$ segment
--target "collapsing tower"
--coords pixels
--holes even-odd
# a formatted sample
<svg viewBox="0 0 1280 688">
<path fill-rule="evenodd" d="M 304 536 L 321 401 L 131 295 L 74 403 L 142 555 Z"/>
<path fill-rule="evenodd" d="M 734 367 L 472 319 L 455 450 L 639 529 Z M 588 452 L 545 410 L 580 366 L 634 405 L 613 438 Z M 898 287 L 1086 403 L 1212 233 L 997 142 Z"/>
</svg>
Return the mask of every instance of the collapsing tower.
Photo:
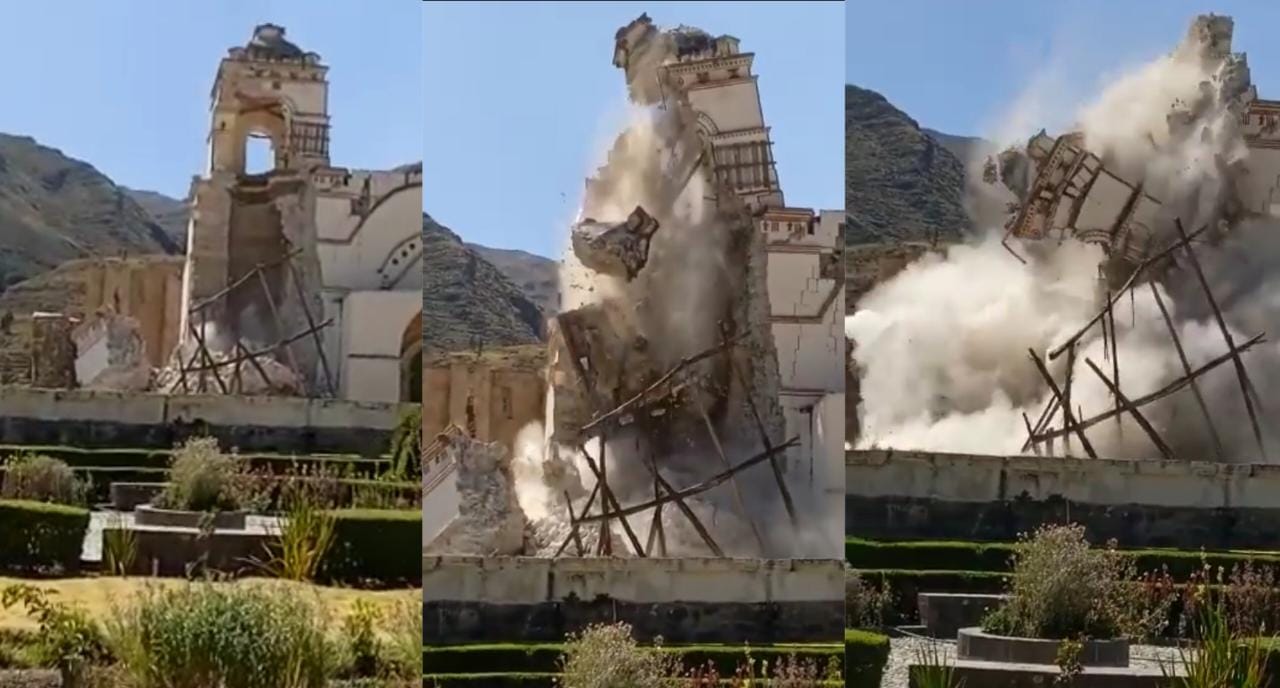
<svg viewBox="0 0 1280 688">
<path fill-rule="evenodd" d="M 662 32 L 644 15 L 617 32 L 614 64 L 625 72 L 631 101 L 643 112 L 615 141 L 605 165 L 587 182 L 579 220 L 573 228 L 561 280 L 563 311 L 551 322 L 545 443 L 536 457 L 516 456 L 511 471 L 491 459 L 495 449 L 457 437 L 446 438 L 459 470 L 459 520 L 428 551 L 622 555 L 827 556 L 819 541 L 821 500 L 797 493 L 799 463 L 791 453 L 801 440 L 788 428 L 779 399 L 783 387 L 770 304 L 769 239 L 758 224 L 761 216 L 783 203 L 750 69 L 751 55 L 738 53 L 736 39 L 684 27 Z M 528 526 L 517 544 L 517 526 L 507 509 L 522 511 Z M 479 531 L 505 533 L 502 543 L 473 537 Z M 495 484 L 474 480 L 488 470 Z"/>
</svg>

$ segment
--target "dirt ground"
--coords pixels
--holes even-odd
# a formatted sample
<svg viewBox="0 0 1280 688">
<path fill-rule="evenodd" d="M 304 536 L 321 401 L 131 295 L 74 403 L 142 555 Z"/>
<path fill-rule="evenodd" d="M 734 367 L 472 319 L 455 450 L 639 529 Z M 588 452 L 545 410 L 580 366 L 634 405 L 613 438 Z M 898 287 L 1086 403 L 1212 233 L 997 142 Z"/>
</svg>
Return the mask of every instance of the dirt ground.
<svg viewBox="0 0 1280 688">
<path fill-rule="evenodd" d="M 54 600 L 79 606 L 97 620 L 109 618 L 115 610 L 130 605 L 138 595 L 149 587 L 167 589 L 206 584 L 178 579 L 138 577 L 91 577 L 35 580 L 0 577 L 0 590 L 11 584 L 23 583 L 55 592 Z M 421 589 L 370 591 L 331 587 L 268 579 L 245 578 L 230 582 L 211 583 L 220 586 L 271 586 L 291 588 L 306 596 L 313 596 L 325 613 L 339 623 L 358 600 L 366 600 L 382 610 L 390 611 L 407 601 L 421 603 Z M 20 608 L 0 609 L 0 629 L 34 630 L 37 624 Z"/>
</svg>

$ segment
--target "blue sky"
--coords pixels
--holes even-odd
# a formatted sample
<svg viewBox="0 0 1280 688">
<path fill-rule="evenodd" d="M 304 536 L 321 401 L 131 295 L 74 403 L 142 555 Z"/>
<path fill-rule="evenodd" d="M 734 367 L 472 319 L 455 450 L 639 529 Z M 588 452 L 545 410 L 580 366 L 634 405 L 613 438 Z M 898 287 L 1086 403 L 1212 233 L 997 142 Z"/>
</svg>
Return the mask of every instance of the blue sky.
<svg viewBox="0 0 1280 688">
<path fill-rule="evenodd" d="M 0 132 L 27 136 L 92 164 L 119 184 L 185 198 L 192 176 L 204 170 L 209 122 L 209 94 L 219 61 L 228 47 L 245 44 L 258 23 L 272 22 L 286 26 L 288 38 L 306 50 L 317 52 L 330 67 L 331 158 L 335 164 L 360 168 L 390 167 L 421 159 L 423 110 L 421 10 L 417 1 L 317 2 L 310 0 L 118 0 L 111 2 L 47 0 L 6 3 L 0 25 L 0 63 L 7 66 L 0 75 Z"/>
<path fill-rule="evenodd" d="M 1194 15 L 1210 12 L 1232 16 L 1236 22 L 1232 49 L 1248 53 L 1252 78 L 1263 98 L 1280 98 L 1280 43 L 1274 40 L 1275 27 L 1280 26 L 1280 4 L 1255 0 L 1203 2 L 1180 0 L 1073 0 L 1069 2 L 990 0 L 959 2 L 952 0 L 902 0 L 891 2 L 852 0 L 848 5 L 847 75 L 850 83 L 878 91 L 924 126 L 952 134 L 983 135 L 1001 118 L 1004 105 L 1031 87 L 1044 96 L 1044 102 L 1068 106 L 1098 92 L 1096 86 L 1104 75 L 1145 61 L 1172 49 L 1185 33 Z"/>
<path fill-rule="evenodd" d="M 599 160 L 625 110 L 624 80 L 611 62 L 615 31 L 645 11 L 661 26 L 685 24 L 740 38 L 742 50 L 754 52 L 766 122 L 771 126 L 780 178 L 789 205 L 843 208 L 843 160 L 844 6 L 838 2 L 785 2 L 431 3 L 424 5 L 427 125 L 424 155 L 424 204 L 428 213 L 469 241 L 502 248 L 516 248 L 558 259 L 589 168 Z"/>
</svg>

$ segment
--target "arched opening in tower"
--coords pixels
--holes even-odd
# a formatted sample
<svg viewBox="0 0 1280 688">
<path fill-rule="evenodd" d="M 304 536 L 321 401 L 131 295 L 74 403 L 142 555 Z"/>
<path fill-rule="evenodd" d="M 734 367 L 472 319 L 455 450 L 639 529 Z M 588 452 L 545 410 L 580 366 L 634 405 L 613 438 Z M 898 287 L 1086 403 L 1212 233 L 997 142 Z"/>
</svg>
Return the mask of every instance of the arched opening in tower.
<svg viewBox="0 0 1280 688">
<path fill-rule="evenodd" d="M 268 135 L 261 133 L 250 133 L 245 139 L 245 158 L 244 173 L 248 175 L 259 175 L 268 173 L 276 169 L 276 156 L 272 139 Z"/>
</svg>

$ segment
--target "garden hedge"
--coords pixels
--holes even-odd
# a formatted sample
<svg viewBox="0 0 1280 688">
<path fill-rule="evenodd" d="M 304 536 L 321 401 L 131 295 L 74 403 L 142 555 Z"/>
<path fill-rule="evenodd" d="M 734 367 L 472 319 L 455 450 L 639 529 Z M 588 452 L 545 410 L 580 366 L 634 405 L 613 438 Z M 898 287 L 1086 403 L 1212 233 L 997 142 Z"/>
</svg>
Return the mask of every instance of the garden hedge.
<svg viewBox="0 0 1280 688">
<path fill-rule="evenodd" d="M 329 511 L 335 520 L 333 541 L 320 566 L 319 577 L 326 581 L 386 585 L 418 584 L 421 580 L 421 558 L 415 554 L 421 551 L 422 514 L 420 509 L 406 510 L 362 510 L 349 509 Z"/>
<path fill-rule="evenodd" d="M 95 467 L 125 469 L 167 469 L 170 463 L 172 450 L 145 449 L 87 448 L 60 446 L 38 446 L 0 445 L 0 460 L 9 456 L 25 454 L 39 454 L 62 460 L 74 468 L 87 469 Z M 358 455 L 338 454 L 301 455 L 254 453 L 238 454 L 241 459 L 248 461 L 253 468 L 278 473 L 283 472 L 291 467 L 312 469 L 321 466 L 355 476 L 377 475 L 391 466 L 390 456 L 372 460 Z"/>
<path fill-rule="evenodd" d="M 78 571 L 83 544 L 90 520 L 89 510 L 79 507 L 20 500 L 0 500 L 0 569 L 14 571 L 47 571 L 54 570 L 66 573 Z"/>
<path fill-rule="evenodd" d="M 888 586 L 893 595 L 893 607 L 889 611 L 886 623 L 913 623 L 918 620 L 917 593 L 923 592 L 968 593 L 1001 593 L 1007 590 L 1008 575 L 1000 572 L 980 571 L 922 571 L 895 569 L 879 569 L 875 570 L 858 570 L 865 582 L 877 587 Z"/>
<path fill-rule="evenodd" d="M 509 672 L 538 674 L 559 672 L 564 645 L 556 643 L 543 643 L 531 644 L 507 643 L 439 646 L 424 647 L 424 672 L 431 674 L 473 674 L 499 668 Z M 711 662 L 722 676 L 731 676 L 745 660 L 748 649 L 741 645 L 696 645 L 690 646 L 672 645 L 663 647 L 664 651 L 680 654 L 685 668 L 704 667 Z M 813 658 L 823 670 L 827 658 L 840 658 L 841 646 L 837 644 L 821 644 L 803 645 L 782 644 L 748 648 L 751 658 L 758 665 L 762 659 L 771 665 L 793 654 L 802 660 Z"/>
<path fill-rule="evenodd" d="M 888 636 L 864 630 L 847 629 L 845 633 L 845 685 L 860 688 L 878 688 L 889 657 L 890 647 Z"/>
<path fill-rule="evenodd" d="M 1011 570 L 1015 545 L 1011 543 L 948 541 L 916 541 L 882 542 L 850 538 L 845 543 L 845 559 L 855 569 L 898 569 L 922 571 L 971 571 L 1006 572 Z M 1212 567 L 1223 566 L 1229 571 L 1234 566 L 1246 563 L 1280 566 L 1280 552 L 1206 552 L 1168 549 L 1138 549 L 1126 551 L 1136 559 L 1139 572 L 1157 572 L 1166 567 L 1175 580 L 1184 580 L 1206 563 Z"/>
</svg>

